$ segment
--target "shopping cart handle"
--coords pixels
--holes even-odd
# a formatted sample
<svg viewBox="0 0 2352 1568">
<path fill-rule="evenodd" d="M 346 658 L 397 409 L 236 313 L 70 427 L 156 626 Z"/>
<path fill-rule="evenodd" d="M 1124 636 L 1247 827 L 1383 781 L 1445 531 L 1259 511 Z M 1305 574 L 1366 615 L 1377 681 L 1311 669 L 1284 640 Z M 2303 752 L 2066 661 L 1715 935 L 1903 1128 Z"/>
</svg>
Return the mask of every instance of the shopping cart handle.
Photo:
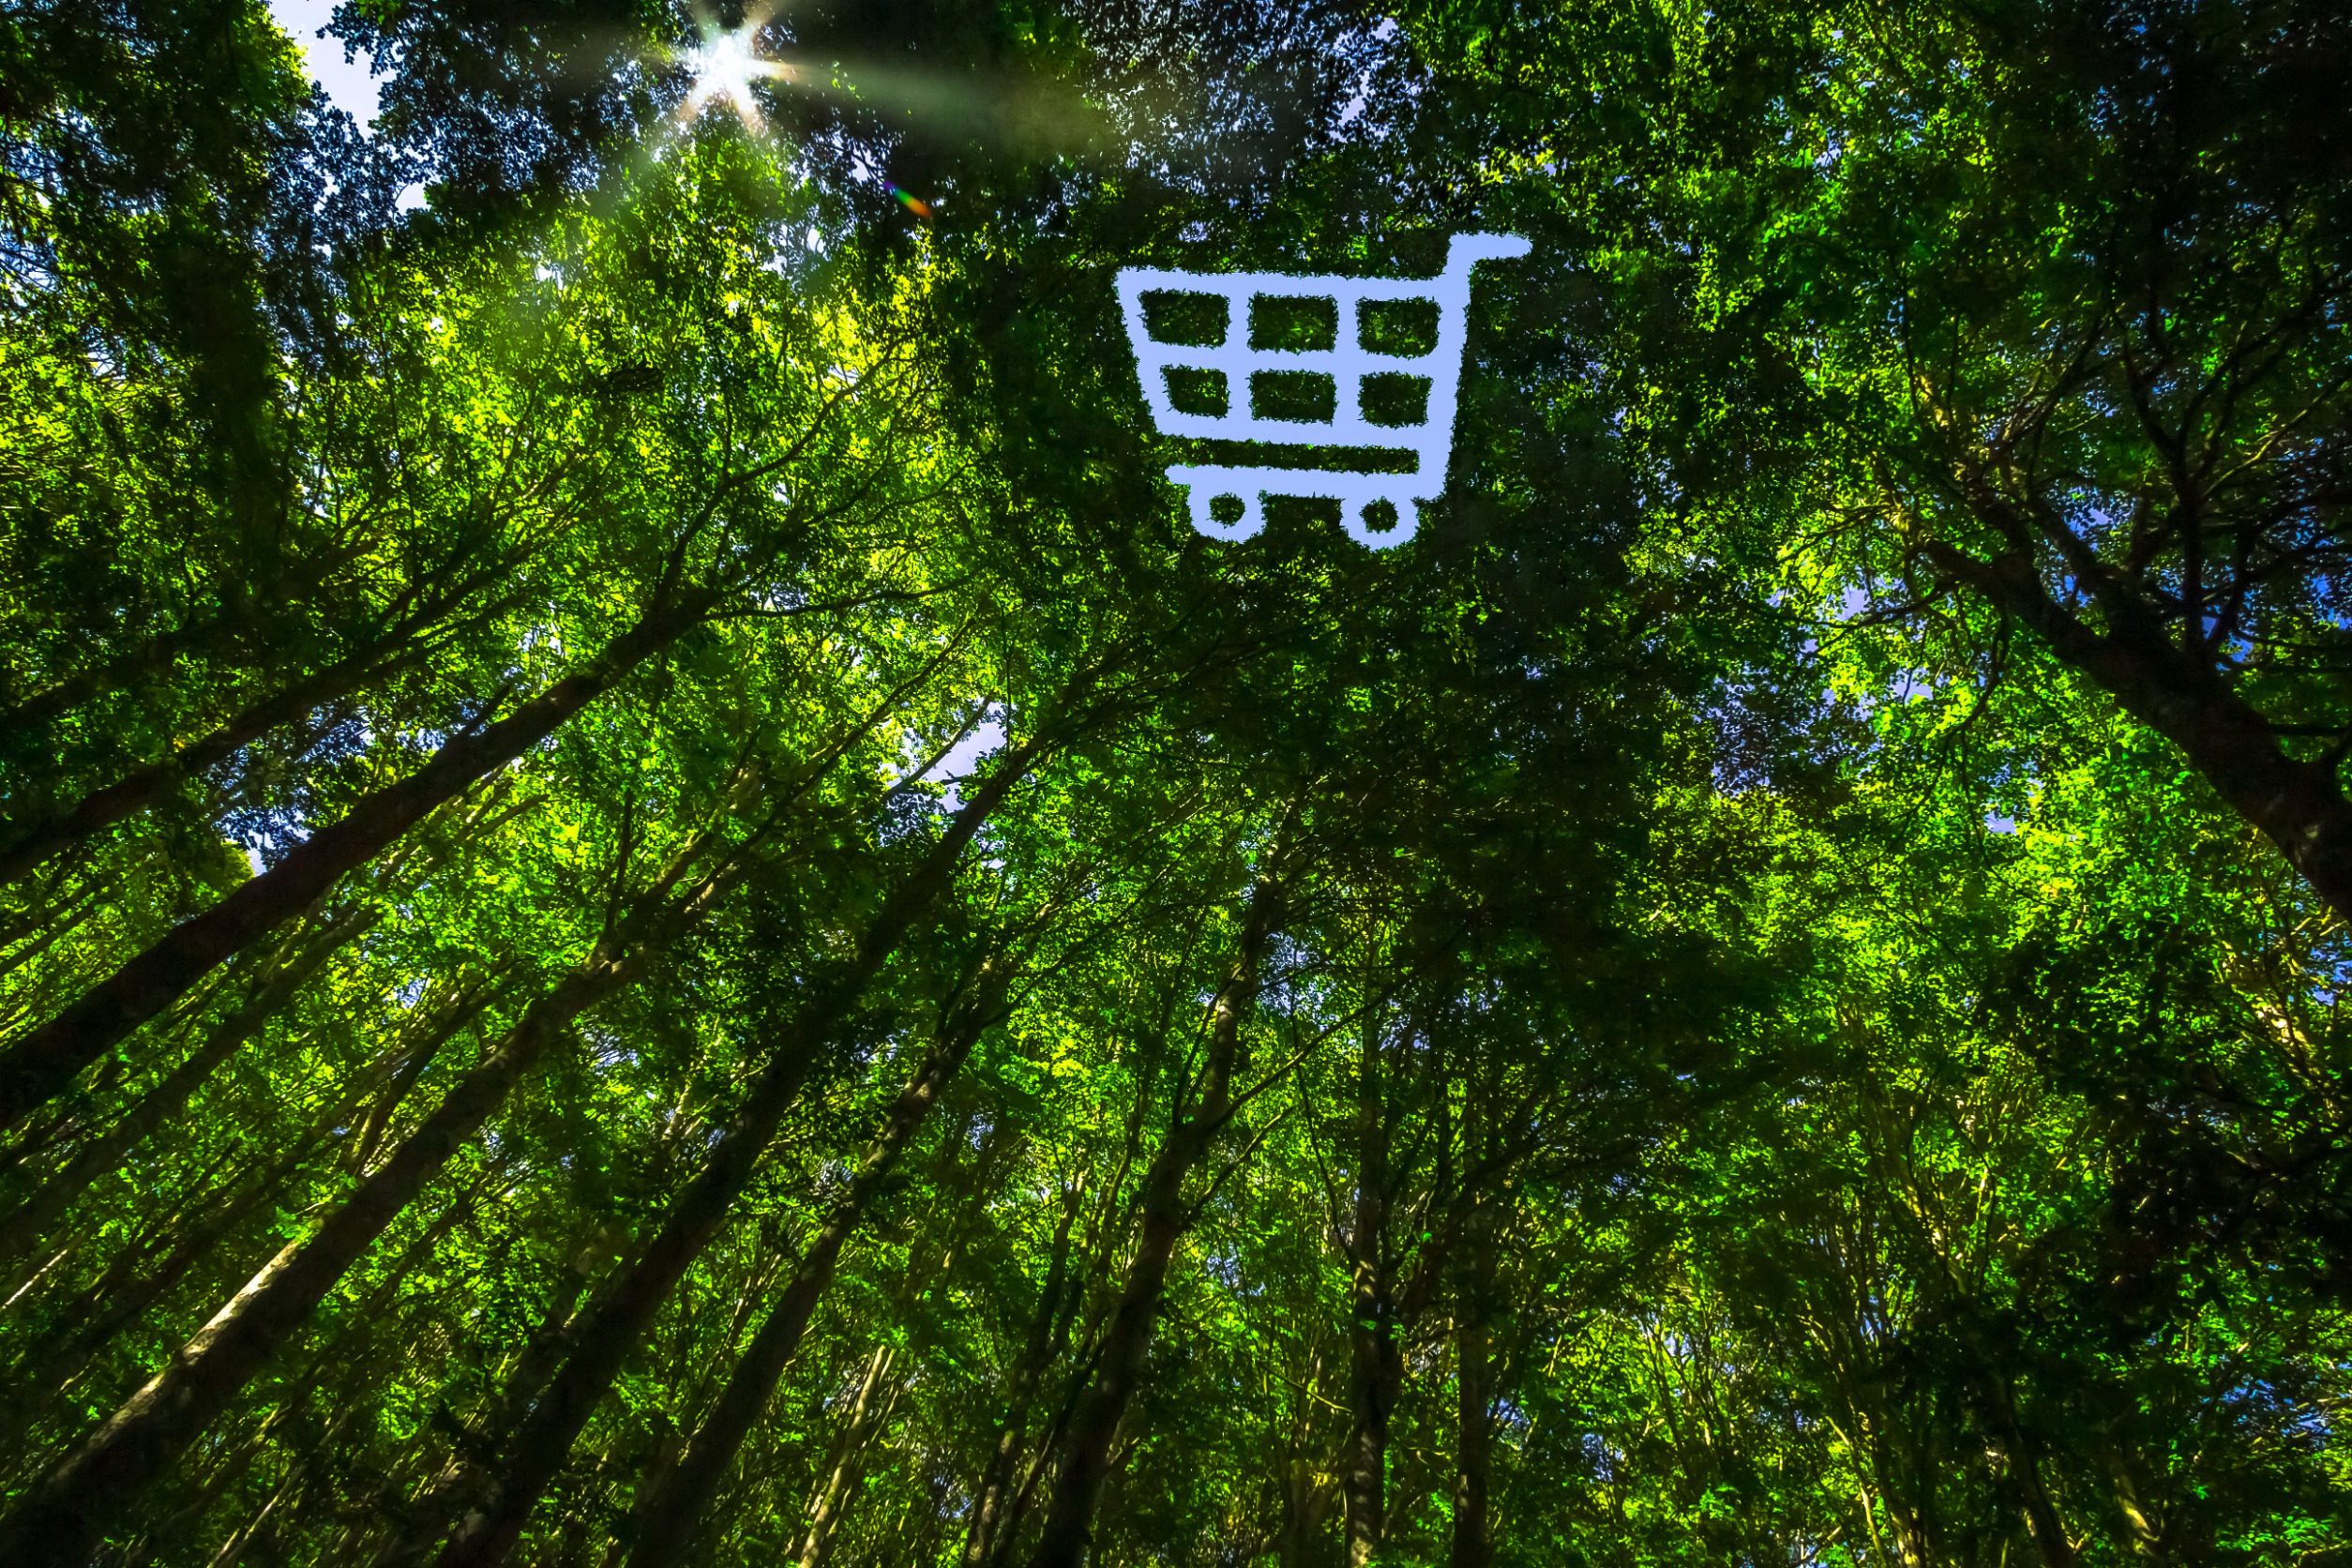
<svg viewBox="0 0 2352 1568">
<path fill-rule="evenodd" d="M 1515 234 L 1480 233 L 1454 235 L 1449 246 L 1447 270 L 1470 267 L 1480 262 L 1491 260 L 1514 260 L 1527 256 L 1531 249 L 1530 240 Z"/>
</svg>

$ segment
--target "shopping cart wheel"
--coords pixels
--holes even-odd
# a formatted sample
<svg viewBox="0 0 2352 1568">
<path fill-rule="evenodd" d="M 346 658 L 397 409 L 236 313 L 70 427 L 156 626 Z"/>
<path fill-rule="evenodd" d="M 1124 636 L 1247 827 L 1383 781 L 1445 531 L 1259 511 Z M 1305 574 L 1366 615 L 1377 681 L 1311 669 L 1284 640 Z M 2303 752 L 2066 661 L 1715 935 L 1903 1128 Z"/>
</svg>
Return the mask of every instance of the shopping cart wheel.
<svg viewBox="0 0 2352 1568">
<path fill-rule="evenodd" d="M 1358 505 L 1356 520 L 1343 520 L 1348 533 L 1359 542 L 1376 550 L 1388 549 L 1408 542 L 1415 535 L 1415 523 L 1410 502 L 1375 498 Z M 1381 527 L 1383 531 L 1374 532 L 1375 527 Z"/>
<path fill-rule="evenodd" d="M 1257 493 L 1218 492 L 1206 483 L 1188 486 L 1189 508 L 1194 528 L 1203 535 L 1233 542 L 1240 542 L 1255 536 L 1263 527 L 1261 496 Z M 1217 520 L 1214 514 L 1214 502 L 1223 499 L 1238 500 L 1241 506 L 1240 517 L 1230 524 Z"/>
</svg>

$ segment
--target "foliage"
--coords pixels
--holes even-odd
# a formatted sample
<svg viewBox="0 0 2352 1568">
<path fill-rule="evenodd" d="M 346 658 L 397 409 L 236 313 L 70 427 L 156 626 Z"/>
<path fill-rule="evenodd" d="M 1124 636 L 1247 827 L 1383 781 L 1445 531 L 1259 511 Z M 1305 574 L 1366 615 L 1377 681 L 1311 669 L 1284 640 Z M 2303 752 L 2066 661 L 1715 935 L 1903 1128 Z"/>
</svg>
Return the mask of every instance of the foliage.
<svg viewBox="0 0 2352 1568">
<path fill-rule="evenodd" d="M 2352 1556 L 2352 1460 L 2337 1427 L 2352 1364 L 2344 688 L 2344 19 L 2318 8 L 1600 6 L 812 5 L 750 22 L 778 61 L 747 116 L 683 117 L 694 17 L 646 4 L 348 3 L 335 26 L 392 73 L 372 136 L 326 107 L 257 0 L 27 4 L 0 11 L 0 1557 L 24 1562 L 1702 1564 L 2323 1563 Z M 1424 274 L 1467 228 L 1528 234 L 1533 258 L 1479 273 L 1450 489 L 1402 550 L 1363 551 L 1318 504 L 1278 504 L 1244 546 L 1191 535 L 1119 347 L 1118 265 Z"/>
</svg>

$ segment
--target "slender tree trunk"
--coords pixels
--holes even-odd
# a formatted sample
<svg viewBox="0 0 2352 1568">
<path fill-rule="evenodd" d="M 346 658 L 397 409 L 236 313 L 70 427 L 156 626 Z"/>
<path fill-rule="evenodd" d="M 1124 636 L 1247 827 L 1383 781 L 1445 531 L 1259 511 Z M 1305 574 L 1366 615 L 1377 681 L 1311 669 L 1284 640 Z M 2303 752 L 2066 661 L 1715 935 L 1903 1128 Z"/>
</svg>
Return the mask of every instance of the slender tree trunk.
<svg viewBox="0 0 2352 1568">
<path fill-rule="evenodd" d="M 89 791 L 72 803 L 44 817 L 0 823 L 0 885 L 15 881 L 53 856 L 116 822 L 158 805 L 187 780 L 223 761 L 262 736 L 367 685 L 398 662 L 374 647 L 293 683 L 238 712 L 210 732 L 117 780 Z"/>
<path fill-rule="evenodd" d="M 158 1536 L 196 1521 L 238 1482 L 267 1445 L 291 1425 L 324 1380 L 328 1367 L 346 1368 L 359 1361 L 385 1322 L 384 1309 L 396 1291 L 412 1278 L 415 1268 L 436 1251 L 441 1242 L 470 1216 L 491 1179 L 487 1172 L 404 1248 L 400 1257 L 353 1316 L 354 1327 L 317 1350 L 298 1376 L 292 1379 L 245 1444 L 204 1480 L 194 1499 L 153 1532 Z"/>
<path fill-rule="evenodd" d="M 495 724 L 449 741 L 415 773 L 354 803 L 341 819 L 316 831 L 273 867 L 166 934 L 47 1022 L 0 1051 L 0 1126 L 11 1126 L 64 1089 L 81 1070 L 171 1003 L 217 966 L 323 895 L 345 873 L 364 864 L 435 809 L 539 742 L 647 658 L 698 623 L 711 599 L 698 594 L 648 611 L 594 658 Z"/>
<path fill-rule="evenodd" d="M 337 1414 L 320 1439 L 319 1448 L 307 1455 L 293 1459 L 264 1504 L 230 1534 L 207 1563 L 207 1568 L 231 1568 L 264 1537 L 264 1530 L 274 1528 L 273 1516 L 280 1507 L 306 1491 L 317 1476 L 319 1456 L 358 1410 L 351 1405 Z"/>
<path fill-rule="evenodd" d="M 161 1265 L 133 1279 L 102 1281 L 89 1292 L 88 1318 L 81 1319 L 81 1330 L 45 1370 L 60 1392 L 116 1336 L 140 1319 L 245 1221 L 278 1195 L 288 1180 L 320 1153 L 333 1127 L 347 1122 L 351 1111 L 402 1056 L 430 1058 L 471 1019 L 474 1006 L 445 1014 L 425 1040 L 386 1052 L 377 1063 L 355 1078 L 337 1099 L 320 1108 L 307 1127 L 229 1199 L 197 1202 L 201 1223 L 184 1233 Z M 223 1182 L 215 1194 L 231 1185 Z"/>
<path fill-rule="evenodd" d="M 179 1113 L 203 1083 L 290 1001 L 335 951 L 376 924 L 380 914 L 371 911 L 348 913 L 323 930 L 292 963 L 256 984 L 249 1000 L 221 1021 L 201 1045 L 105 1131 L 83 1145 L 68 1164 L 0 1222 L 0 1259 L 12 1258 L 34 1243 L 93 1183 L 114 1168 L 124 1156 L 158 1127 Z"/>
<path fill-rule="evenodd" d="M 1047 1277 L 1021 1352 L 1009 1377 L 1006 1409 L 976 1494 L 972 1521 L 962 1559 L 964 1568 L 980 1568 L 990 1560 L 1008 1519 L 1012 1475 L 1035 1394 L 1065 1338 L 1064 1297 L 1070 1292 L 1069 1267 L 1072 1231 L 1087 1188 L 1083 1170 L 1067 1190 L 1054 1238 Z"/>
<path fill-rule="evenodd" d="M 429 1558 L 455 1517 L 475 1502 L 474 1488 L 489 1474 L 534 1400 L 567 1353 L 580 1318 L 579 1304 L 589 1281 L 585 1269 L 576 1265 L 567 1269 L 541 1319 L 492 1396 L 422 1494 L 407 1506 L 400 1528 L 374 1559 L 378 1568 L 392 1568 Z"/>
<path fill-rule="evenodd" d="M 654 905 L 656 892 L 615 941 L 532 1005 L 503 1043 L 455 1085 L 440 1106 L 339 1204 L 309 1237 L 286 1245 L 156 1376 L 27 1490 L 0 1526 L 0 1562 L 68 1566 L 82 1563 L 113 1514 L 124 1508 L 176 1460 L 296 1331 L 346 1271 L 483 1123 L 580 1013 L 632 982 L 663 942 L 696 920 L 740 878 L 743 867 L 731 858 L 677 904 Z"/>
<path fill-rule="evenodd" d="M 484 1507 L 465 1519 L 438 1560 L 443 1568 L 486 1568 L 508 1558 L 546 1487 L 565 1463 L 572 1446 L 629 1352 L 696 1258 L 716 1234 L 734 1202 L 748 1184 L 822 1045 L 845 1018 L 905 934 L 947 889 L 964 849 L 1040 754 L 1044 742 L 1034 738 L 1006 756 L 987 783 L 968 799 L 916 871 L 894 888 L 867 927 L 858 953 L 843 972 L 825 982 L 793 1019 L 728 1131 L 712 1149 L 702 1170 L 672 1204 L 660 1229 L 635 1264 L 594 1308 L 572 1351 L 524 1425 Z"/>
<path fill-rule="evenodd" d="M 2333 763 L 2290 758 L 2269 722 L 2205 662 L 2181 650 L 2145 613 L 2112 597 L 2103 601 L 2109 625 L 2097 632 L 2052 598 L 2022 556 L 1986 562 L 1939 541 L 1925 541 L 1921 550 L 1935 565 L 2013 616 L 2136 718 L 2178 746 L 2192 764 L 2242 818 L 2271 839 L 2339 916 L 2352 921 L 2352 810 Z"/>
<path fill-rule="evenodd" d="M 2008 1458 L 2009 1484 L 2014 1490 L 2030 1536 L 2046 1568 L 2076 1568 L 2077 1555 L 2059 1511 L 2043 1480 L 2037 1445 L 2022 1428 L 2009 1380 L 1998 1367 L 1987 1364 L 1982 1375 L 1983 1410 Z"/>
<path fill-rule="evenodd" d="M 1383 1085 L 1380 1019 L 1376 1009 L 1363 1023 L 1359 1060 L 1356 1133 L 1358 1171 L 1350 1242 L 1351 1294 L 1349 1385 L 1351 1423 L 1342 1472 L 1349 1568 L 1365 1568 L 1383 1538 L 1389 1421 L 1401 1375 L 1395 1341 L 1395 1317 L 1385 1254 L 1389 1207 L 1389 1118 Z"/>
<path fill-rule="evenodd" d="M 797 1568 L 820 1568 L 863 1478 L 866 1451 L 873 1433 L 881 1425 L 897 1397 L 895 1384 L 886 1395 L 882 1392 L 895 1355 L 894 1348 L 886 1344 L 878 1347 L 869 1362 L 848 1423 L 837 1444 L 836 1462 L 811 1505 L 809 1518 L 796 1555 Z"/>
<path fill-rule="evenodd" d="M 329 665 L 253 699 L 211 731 L 163 757 L 88 792 L 73 804 L 33 820 L 0 823 L 0 885 L 15 880 L 43 861 L 116 822 L 157 805 L 182 783 L 269 732 L 372 684 L 428 655 L 430 634 L 474 596 L 509 578 L 530 552 L 509 548 L 475 563 L 471 572 L 440 574 L 421 595 L 415 584 L 393 608 L 398 617 Z M 100 690 L 119 689 L 125 679 L 163 667 L 186 649 L 219 642 L 231 623 L 226 616 L 158 639 L 103 671 L 75 676 L 0 717 L 0 730 L 21 722 L 44 726 Z M 511 592 L 476 608 L 468 620 L 497 612 Z"/>
<path fill-rule="evenodd" d="M 978 980 L 983 996 L 942 1021 L 938 1039 L 894 1103 L 848 1189 L 837 1201 L 685 1454 L 641 1515 L 637 1541 L 628 1561 L 636 1568 L 658 1568 L 682 1560 L 695 1526 L 715 1498 L 744 1440 L 767 1404 L 833 1274 L 841 1248 L 861 1221 L 873 1196 L 882 1188 L 908 1141 L 932 1109 L 943 1086 L 959 1069 L 978 1037 L 997 1018 L 1003 976 L 984 974 Z"/>
<path fill-rule="evenodd" d="M 23 769 L 35 755 L 53 762 L 55 746 L 49 733 L 57 721 L 101 694 L 125 691 L 167 670 L 185 656 L 211 660 L 234 651 L 238 641 L 249 641 L 253 619 L 248 602 L 219 606 L 208 618 L 173 626 L 101 664 L 77 671 L 0 711 L 0 792 L 18 796 L 28 792 L 23 784 L 8 782 L 10 769 Z"/>
<path fill-rule="evenodd" d="M 1487 1568 L 1491 1560 L 1489 1503 L 1493 1437 L 1488 1292 L 1492 1276 L 1492 1217 L 1483 1203 L 1474 1203 L 1465 1222 L 1455 1306 L 1455 1336 L 1457 1385 L 1457 1441 L 1449 1568 Z"/>
<path fill-rule="evenodd" d="M 1174 1126 L 1143 1179 L 1140 1236 L 1090 1386 L 1080 1398 L 1063 1441 L 1046 1520 L 1029 1568 L 1081 1568 L 1092 1544 L 1096 1505 L 1109 1470 L 1117 1433 L 1141 1379 L 1171 1259 L 1192 1216 L 1183 1196 L 1186 1180 L 1207 1156 L 1229 1116 L 1241 1023 L 1257 994 L 1261 956 L 1275 919 L 1279 895 L 1274 883 L 1261 880 L 1252 895 L 1236 963 L 1213 1003 L 1208 1052 L 1194 1109 Z"/>
</svg>

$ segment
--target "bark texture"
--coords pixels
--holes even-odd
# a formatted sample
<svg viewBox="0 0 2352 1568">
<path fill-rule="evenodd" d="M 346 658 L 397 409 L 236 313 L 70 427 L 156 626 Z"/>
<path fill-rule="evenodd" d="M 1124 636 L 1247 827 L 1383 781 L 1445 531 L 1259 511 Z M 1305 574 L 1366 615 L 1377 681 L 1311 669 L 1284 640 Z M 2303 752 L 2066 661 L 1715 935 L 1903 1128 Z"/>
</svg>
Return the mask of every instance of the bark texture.
<svg viewBox="0 0 2352 1568">
<path fill-rule="evenodd" d="M 884 898 L 850 965 L 825 983 L 795 1017 L 729 1129 L 713 1148 L 703 1168 L 670 1208 L 659 1231 L 636 1262 L 590 1313 L 568 1359 L 533 1410 L 483 1506 L 463 1519 L 438 1560 L 443 1568 L 481 1568 L 508 1559 L 547 1486 L 565 1465 L 577 1438 L 619 1369 L 679 1280 L 717 1232 L 734 1201 L 750 1183 L 784 1115 L 819 1052 L 911 927 L 948 887 L 964 849 L 1043 751 L 1043 742 L 1034 739 L 1008 754 L 987 783 L 968 800 L 918 867 Z"/>
<path fill-rule="evenodd" d="M 629 1560 L 630 1568 L 655 1568 L 681 1560 L 696 1525 L 718 1490 L 749 1431 L 765 1409 L 836 1268 L 840 1251 L 890 1176 L 910 1138 L 935 1107 L 942 1090 L 960 1068 L 977 1039 L 999 1014 L 992 999 L 950 1019 L 894 1103 L 847 1190 L 837 1201 L 680 1460 L 644 1509 Z"/>
<path fill-rule="evenodd" d="M 1093 1544 L 1094 1511 L 1109 1471 L 1114 1440 L 1141 1379 L 1170 1263 L 1192 1215 L 1183 1195 L 1187 1179 L 1204 1160 L 1229 1119 L 1241 1022 L 1257 997 L 1262 954 L 1275 919 L 1280 897 L 1276 884 L 1261 879 L 1252 897 L 1235 965 L 1213 1002 L 1208 1049 L 1194 1108 L 1174 1127 L 1146 1173 L 1140 1196 L 1141 1231 L 1091 1384 L 1081 1397 L 1063 1440 L 1042 1534 L 1029 1560 L 1030 1568 L 1080 1568 Z"/>
<path fill-rule="evenodd" d="M 696 596 L 648 612 L 593 659 L 496 723 L 449 741 L 413 775 L 356 801 L 344 816 L 301 842 L 275 866 L 173 928 L 53 1018 L 0 1052 L 0 1126 L 12 1125 L 63 1090 L 80 1071 L 169 1005 L 218 966 L 324 895 L 342 875 L 366 863 L 437 808 L 527 750 L 700 620 L 708 599 Z"/>
</svg>

